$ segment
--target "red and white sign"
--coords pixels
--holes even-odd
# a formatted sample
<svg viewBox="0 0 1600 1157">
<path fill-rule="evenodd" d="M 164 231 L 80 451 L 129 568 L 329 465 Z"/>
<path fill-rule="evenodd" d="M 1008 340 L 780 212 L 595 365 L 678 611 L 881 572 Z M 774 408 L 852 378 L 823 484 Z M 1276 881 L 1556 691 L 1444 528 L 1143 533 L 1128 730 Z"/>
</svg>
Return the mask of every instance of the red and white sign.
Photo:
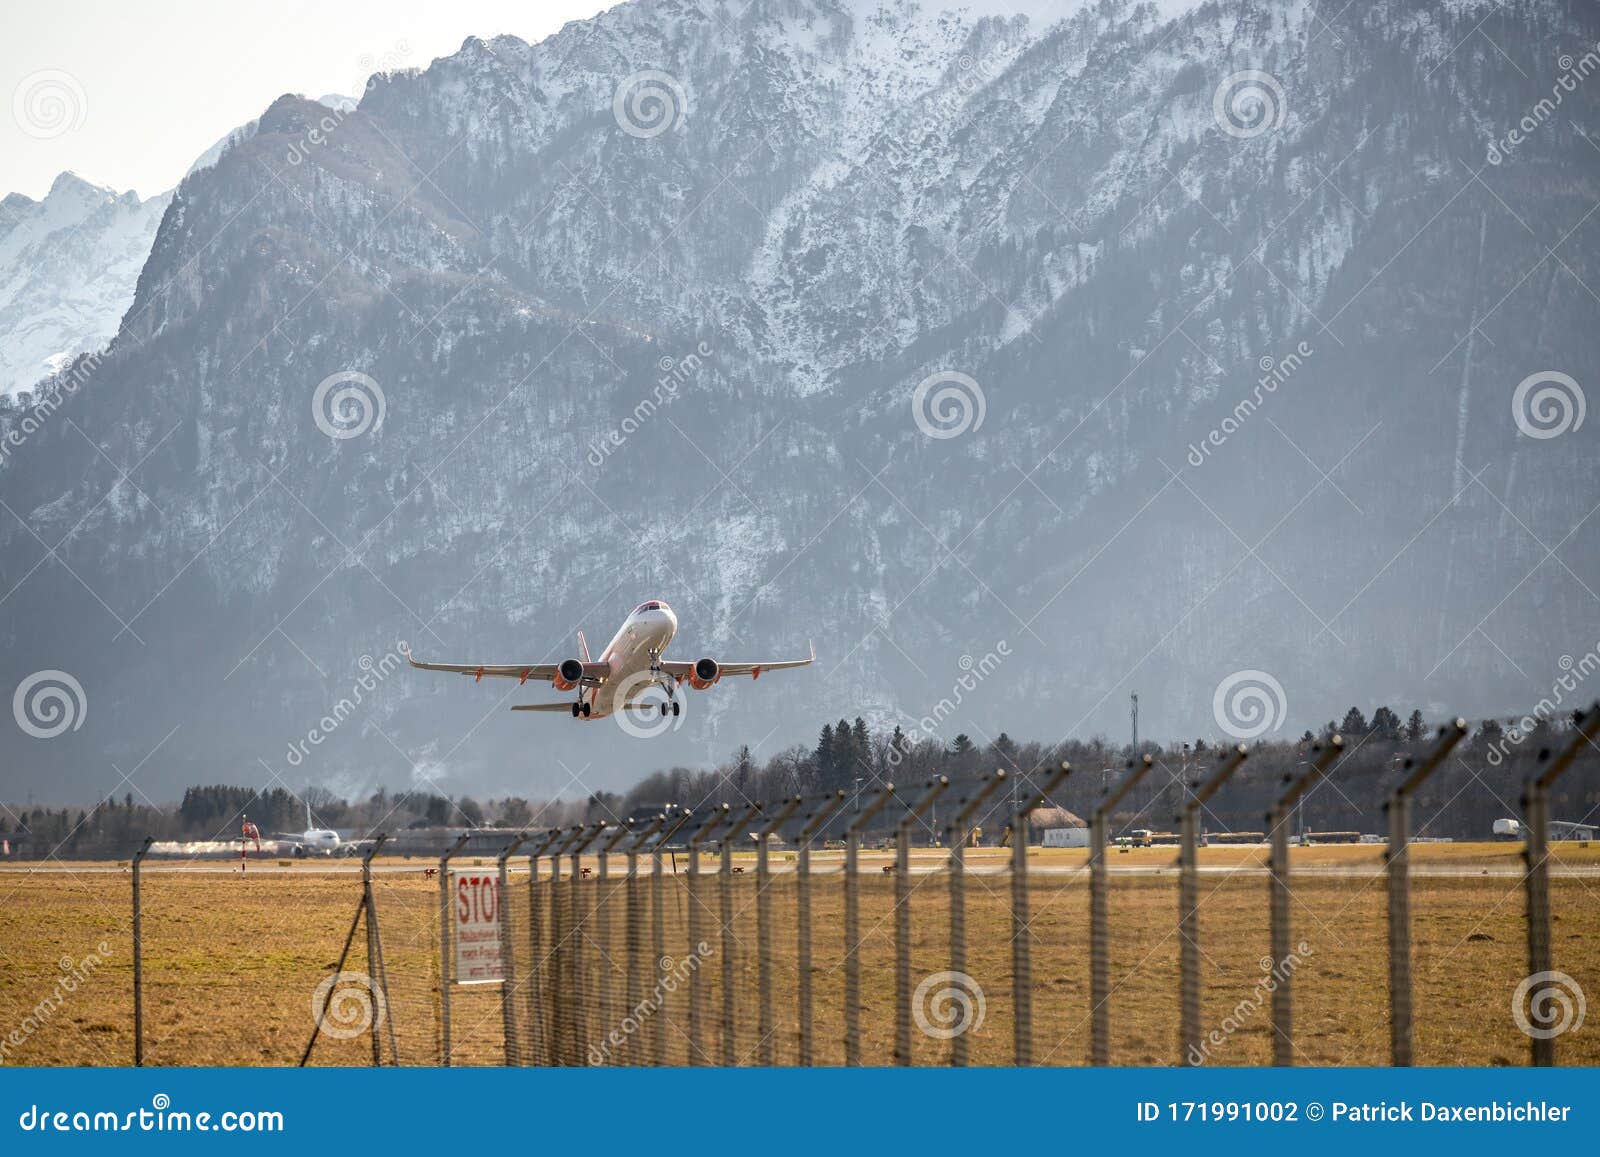
<svg viewBox="0 0 1600 1157">
<path fill-rule="evenodd" d="M 503 979 L 500 926 L 500 900 L 498 874 L 476 870 L 452 871 L 452 884 L 455 944 L 455 981 L 462 984 L 499 982 Z"/>
</svg>

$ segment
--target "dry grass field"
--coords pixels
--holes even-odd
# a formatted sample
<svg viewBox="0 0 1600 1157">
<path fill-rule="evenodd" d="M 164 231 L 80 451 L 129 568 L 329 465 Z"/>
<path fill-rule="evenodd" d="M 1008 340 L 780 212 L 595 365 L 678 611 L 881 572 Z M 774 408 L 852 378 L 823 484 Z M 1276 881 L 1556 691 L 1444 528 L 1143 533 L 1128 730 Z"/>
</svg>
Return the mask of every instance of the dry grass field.
<svg viewBox="0 0 1600 1157">
<path fill-rule="evenodd" d="M 295 1064 L 311 1032 L 313 992 L 335 964 L 361 893 L 357 874 L 300 863 L 247 874 L 151 866 L 145 875 L 146 1062 L 152 1064 Z M 0 1051 L 8 1064 L 128 1064 L 133 1056 L 129 877 L 104 871 L 0 874 Z M 1511 1017 L 1512 992 L 1527 970 L 1518 844 L 1416 846 L 1415 850 L 1417 1058 L 1423 1064 L 1524 1064 L 1529 1044 Z M 1379 847 L 1341 846 L 1295 850 L 1294 937 L 1307 946 L 1295 973 L 1298 1060 L 1306 1064 L 1383 1064 L 1387 1058 L 1385 899 Z M 1111 884 L 1113 1060 L 1135 1065 L 1179 1063 L 1177 899 L 1171 848 L 1113 854 Z M 1237 1021 L 1209 1063 L 1255 1065 L 1271 1059 L 1267 1005 L 1252 1008 L 1268 951 L 1266 880 L 1254 869 L 1265 849 L 1218 847 L 1202 852 L 1204 873 L 1200 879 L 1205 1026 Z M 1085 1064 L 1088 1047 L 1087 889 L 1082 873 L 1040 870 L 1031 883 L 1036 1061 L 1061 1065 Z M 375 880 L 397 1049 L 403 1062 L 432 1063 L 437 1058 L 437 883 L 424 878 L 421 860 L 385 864 Z M 967 892 L 968 968 L 984 992 L 984 1021 L 970 1036 L 973 1063 L 1009 1064 L 1012 1026 L 1010 887 L 998 850 L 972 852 Z M 863 1060 L 890 1064 L 893 1045 L 893 881 L 864 856 L 862 931 Z M 843 907 L 836 853 L 818 853 L 813 890 L 813 972 L 817 1063 L 843 1062 Z M 583 1040 L 598 1040 L 622 1013 L 624 941 L 622 894 L 613 880 L 609 903 L 586 920 Z M 1590 994 L 1600 993 L 1600 877 L 1558 875 L 1553 881 L 1554 961 Z M 700 1044 L 710 1062 L 720 1059 L 721 960 L 716 879 L 704 879 L 696 902 L 681 875 L 665 880 L 666 953 L 678 960 L 689 954 L 689 911 L 698 901 L 712 950 L 703 972 L 709 1013 Z M 773 884 L 776 1061 L 795 1063 L 797 970 L 794 880 L 780 875 Z M 741 1064 L 757 1058 L 755 883 L 750 873 L 734 878 L 736 1045 Z M 913 980 L 948 967 L 948 891 L 943 874 L 913 875 Z M 501 1061 L 500 997 L 493 987 L 457 991 L 454 1016 L 457 1063 Z M 687 996 L 680 988 L 662 1011 L 671 1062 L 690 1059 Z M 1558 1063 L 1600 1065 L 1599 1023 L 1559 1038 Z M 358 1064 L 371 1060 L 365 1037 L 319 1044 L 314 1062 Z M 916 1063 L 942 1063 L 949 1045 L 914 1031 Z M 1557 863 L 1581 868 L 1600 863 L 1600 850 L 1560 844 Z M 1081 865 L 1083 850 L 1048 850 L 1032 856 L 1039 869 Z M 591 879 L 581 887 L 586 910 L 607 893 Z M 346 969 L 369 969 L 360 936 Z M 596 947 L 604 919 L 610 964 Z M 511 902 L 526 905 L 525 881 Z"/>
</svg>

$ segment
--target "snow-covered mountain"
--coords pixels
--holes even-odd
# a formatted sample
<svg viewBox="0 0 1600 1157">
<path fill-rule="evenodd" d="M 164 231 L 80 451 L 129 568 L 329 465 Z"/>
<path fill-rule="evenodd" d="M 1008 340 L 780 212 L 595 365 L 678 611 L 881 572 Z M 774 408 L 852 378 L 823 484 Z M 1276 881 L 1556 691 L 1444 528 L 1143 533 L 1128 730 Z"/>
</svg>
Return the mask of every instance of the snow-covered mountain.
<svg viewBox="0 0 1600 1157">
<path fill-rule="evenodd" d="M 1128 692 L 1139 691 L 1146 736 L 1217 735 L 1213 694 L 1235 672 L 1267 671 L 1284 690 L 1283 726 L 1315 726 L 1353 702 L 1485 714 L 1527 707 L 1600 635 L 1600 464 L 1593 421 L 1552 432 L 1513 405 L 1598 361 L 1600 88 L 1570 76 L 1600 38 L 1600 13 L 1566 0 L 1215 0 L 1171 20 L 1156 5 L 1100 0 L 1056 21 L 836 0 L 637 0 L 532 45 L 504 36 L 375 83 L 348 115 L 288 96 L 264 112 L 255 133 L 176 190 L 117 336 L 43 420 L 0 409 L 0 491 L 0 687 L 47 667 L 75 674 L 90 704 L 84 727 L 46 743 L 0 728 L 0 761 L 86 792 L 138 763 L 145 790 L 242 776 L 357 787 L 425 779 L 447 789 L 565 791 L 624 783 L 643 768 L 811 740 L 820 721 L 859 714 L 946 736 L 1124 734 Z M 382 661 L 402 639 L 427 659 L 506 662 L 563 659 L 647 596 L 668 599 L 684 624 L 674 652 L 761 659 L 818 648 L 815 669 L 691 696 L 681 729 L 653 740 L 505 709 L 550 692 L 395 671 Z"/>
<path fill-rule="evenodd" d="M 69 172 L 60 175 L 40 202 L 15 193 L 0 200 L 0 395 L 30 389 L 74 355 L 102 347 L 109 341 L 132 300 L 138 275 L 147 258 L 170 193 L 141 201 L 135 193 L 96 186 Z"/>
</svg>

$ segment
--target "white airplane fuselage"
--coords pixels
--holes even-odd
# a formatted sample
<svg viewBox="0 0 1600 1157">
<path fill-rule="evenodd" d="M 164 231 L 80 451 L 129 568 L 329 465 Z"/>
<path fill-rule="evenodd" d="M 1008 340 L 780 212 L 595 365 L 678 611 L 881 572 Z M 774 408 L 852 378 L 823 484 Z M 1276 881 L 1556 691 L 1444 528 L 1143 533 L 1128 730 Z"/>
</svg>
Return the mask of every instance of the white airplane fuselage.
<svg viewBox="0 0 1600 1157">
<path fill-rule="evenodd" d="M 601 686 L 582 688 L 580 701 L 589 704 L 590 714 L 583 718 L 591 719 L 603 718 L 614 713 L 624 705 L 625 697 L 635 697 L 649 686 L 651 667 L 659 663 L 676 632 L 679 623 L 674 612 L 664 604 L 652 609 L 640 609 L 630 614 L 596 661 L 607 664 L 610 670 Z"/>
</svg>

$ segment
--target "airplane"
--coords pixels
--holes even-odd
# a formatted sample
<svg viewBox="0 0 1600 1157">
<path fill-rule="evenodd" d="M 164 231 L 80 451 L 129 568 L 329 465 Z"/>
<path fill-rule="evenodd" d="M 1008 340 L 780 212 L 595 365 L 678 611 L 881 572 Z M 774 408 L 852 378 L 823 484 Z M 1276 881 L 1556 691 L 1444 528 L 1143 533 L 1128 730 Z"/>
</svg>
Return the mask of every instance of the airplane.
<svg viewBox="0 0 1600 1157">
<path fill-rule="evenodd" d="M 486 676 L 518 679 L 519 685 L 532 679 L 548 681 L 556 691 L 577 693 L 574 701 L 512 705 L 514 711 L 567 712 L 573 719 L 598 719 L 638 705 L 655 686 L 666 693 L 660 705 L 661 716 L 682 714 L 676 691 L 684 681 L 697 690 L 707 690 L 725 676 L 749 676 L 755 680 L 765 671 L 799 667 L 815 662 L 814 646 L 806 659 L 766 662 L 723 662 L 707 657 L 692 661 L 663 659 L 663 654 L 677 632 L 678 619 L 666 602 L 656 599 L 641 603 L 624 622 L 598 660 L 592 660 L 582 631 L 577 632 L 579 656 L 554 663 L 488 664 L 425 663 L 408 656 L 412 668 L 470 675 L 479 681 Z"/>
<path fill-rule="evenodd" d="M 302 858 L 312 853 L 332 855 L 341 849 L 341 841 L 336 831 L 314 828 L 309 801 L 305 802 L 307 829 L 301 833 L 275 833 L 272 838 L 279 842 L 293 844 L 293 854 Z"/>
</svg>

